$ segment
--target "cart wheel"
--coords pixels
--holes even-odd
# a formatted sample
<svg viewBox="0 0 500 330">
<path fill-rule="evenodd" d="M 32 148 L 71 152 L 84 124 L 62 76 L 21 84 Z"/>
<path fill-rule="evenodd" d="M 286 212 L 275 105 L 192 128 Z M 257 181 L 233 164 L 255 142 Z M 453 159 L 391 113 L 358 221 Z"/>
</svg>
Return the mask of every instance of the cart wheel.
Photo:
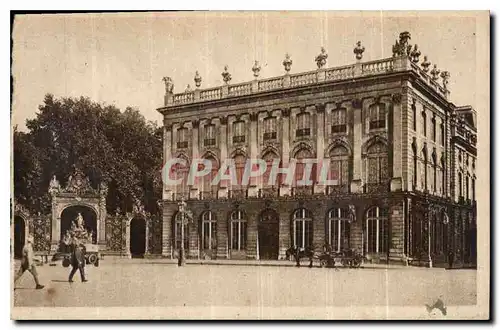
<svg viewBox="0 0 500 330">
<path fill-rule="evenodd" d="M 359 259 L 356 258 L 352 260 L 352 267 L 357 268 L 359 268 L 361 265 L 361 263 Z"/>
<path fill-rule="evenodd" d="M 320 267 L 323 268 L 327 266 L 327 260 L 325 259 L 320 259 Z"/>
<path fill-rule="evenodd" d="M 62 260 L 62 266 L 66 268 L 69 267 L 70 263 L 69 259 L 65 258 Z"/>
<path fill-rule="evenodd" d="M 88 260 L 90 264 L 95 264 L 95 263 L 97 260 L 97 256 L 95 254 L 91 254 L 90 256 L 89 254 Z"/>
</svg>

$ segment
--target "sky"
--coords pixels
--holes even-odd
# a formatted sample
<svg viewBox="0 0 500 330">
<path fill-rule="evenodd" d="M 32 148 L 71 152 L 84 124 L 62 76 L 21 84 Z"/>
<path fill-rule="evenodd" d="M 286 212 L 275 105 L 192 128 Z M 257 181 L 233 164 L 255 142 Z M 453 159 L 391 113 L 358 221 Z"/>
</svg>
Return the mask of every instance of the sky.
<svg viewBox="0 0 500 330">
<path fill-rule="evenodd" d="M 358 39 L 365 48 L 363 62 L 392 56 L 392 46 L 402 30 L 411 32 L 411 44 L 417 44 L 423 55 L 439 68 L 450 72 L 451 101 L 458 105 L 469 104 L 476 108 L 478 93 L 477 87 L 476 34 L 477 19 L 473 16 L 467 17 L 444 13 L 416 13 L 411 15 L 394 12 L 177 12 L 173 13 L 129 13 L 32 15 L 16 16 L 13 29 L 13 63 L 12 72 L 14 79 L 12 124 L 24 130 L 26 119 L 34 117 L 45 94 L 50 93 L 58 97 L 72 97 L 87 96 L 96 101 L 106 104 L 112 104 L 123 110 L 128 106 L 137 107 L 147 119 L 161 123 L 161 115 L 155 110 L 163 105 L 164 85 L 161 78 L 168 76 L 173 79 L 176 93 L 183 92 L 189 83 L 194 88 L 194 76 L 197 69 L 202 77 L 202 89 L 222 85 L 222 70 L 227 64 L 234 83 L 253 80 L 252 66 L 257 59 L 262 67 L 260 79 L 284 74 L 282 62 L 287 52 L 293 60 L 291 73 L 315 70 L 314 58 L 324 46 L 328 54 L 327 68 L 355 63 L 354 47 Z"/>
</svg>

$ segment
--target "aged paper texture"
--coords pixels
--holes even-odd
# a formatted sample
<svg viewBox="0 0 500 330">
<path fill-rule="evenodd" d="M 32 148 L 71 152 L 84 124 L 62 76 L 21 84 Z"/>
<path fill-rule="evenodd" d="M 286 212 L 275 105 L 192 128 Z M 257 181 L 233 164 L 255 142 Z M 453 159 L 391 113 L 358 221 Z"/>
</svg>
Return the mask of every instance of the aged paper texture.
<svg viewBox="0 0 500 330">
<path fill-rule="evenodd" d="M 12 319 L 410 319 L 488 319 L 490 287 L 490 199 L 489 12 L 277 12 L 203 12 L 16 15 L 13 27 L 13 179 L 11 233 Z"/>
</svg>

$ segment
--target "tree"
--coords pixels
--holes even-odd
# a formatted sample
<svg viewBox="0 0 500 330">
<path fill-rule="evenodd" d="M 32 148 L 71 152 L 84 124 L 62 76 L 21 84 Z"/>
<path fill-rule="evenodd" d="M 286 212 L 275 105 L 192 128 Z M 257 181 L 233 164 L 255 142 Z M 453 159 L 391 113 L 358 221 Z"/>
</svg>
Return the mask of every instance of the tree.
<svg viewBox="0 0 500 330">
<path fill-rule="evenodd" d="M 122 112 L 114 106 L 106 106 L 93 102 L 88 98 L 65 98 L 57 99 L 48 93 L 35 118 L 27 121 L 28 133 L 14 131 L 14 185 L 16 198 L 33 211 L 47 212 L 50 208 L 50 199 L 47 193 L 50 180 L 55 174 L 63 186 L 76 167 L 81 169 L 89 178 L 93 186 L 97 188 L 98 184 L 105 181 L 108 185 L 107 207 L 109 212 L 114 212 L 118 206 L 123 211 L 131 210 L 133 201 L 138 200 L 143 201 L 146 211 L 156 212 L 156 201 L 160 198 L 161 186 L 154 177 L 161 165 L 162 141 L 161 131 L 155 123 L 147 122 L 137 109 L 128 107 Z"/>
</svg>

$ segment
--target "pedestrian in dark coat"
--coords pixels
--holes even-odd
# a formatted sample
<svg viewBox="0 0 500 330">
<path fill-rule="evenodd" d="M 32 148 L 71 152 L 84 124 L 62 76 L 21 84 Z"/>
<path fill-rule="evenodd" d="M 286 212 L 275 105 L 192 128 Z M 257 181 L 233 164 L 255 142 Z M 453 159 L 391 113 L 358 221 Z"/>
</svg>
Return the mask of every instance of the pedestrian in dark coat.
<svg viewBox="0 0 500 330">
<path fill-rule="evenodd" d="M 295 251 L 294 251 L 295 253 L 296 267 L 300 267 L 300 249 L 299 247 L 295 247 Z"/>
<path fill-rule="evenodd" d="M 72 269 L 69 275 L 69 283 L 73 282 L 73 277 L 77 270 L 79 270 L 82 282 L 87 282 L 87 279 L 85 277 L 85 254 L 84 247 L 82 244 L 74 243 L 73 246 L 73 251 L 71 255 L 71 260 Z"/>
<path fill-rule="evenodd" d="M 450 249 L 448 253 L 448 261 L 449 269 L 452 269 L 453 268 L 454 258 L 454 254 L 453 250 Z"/>
</svg>

